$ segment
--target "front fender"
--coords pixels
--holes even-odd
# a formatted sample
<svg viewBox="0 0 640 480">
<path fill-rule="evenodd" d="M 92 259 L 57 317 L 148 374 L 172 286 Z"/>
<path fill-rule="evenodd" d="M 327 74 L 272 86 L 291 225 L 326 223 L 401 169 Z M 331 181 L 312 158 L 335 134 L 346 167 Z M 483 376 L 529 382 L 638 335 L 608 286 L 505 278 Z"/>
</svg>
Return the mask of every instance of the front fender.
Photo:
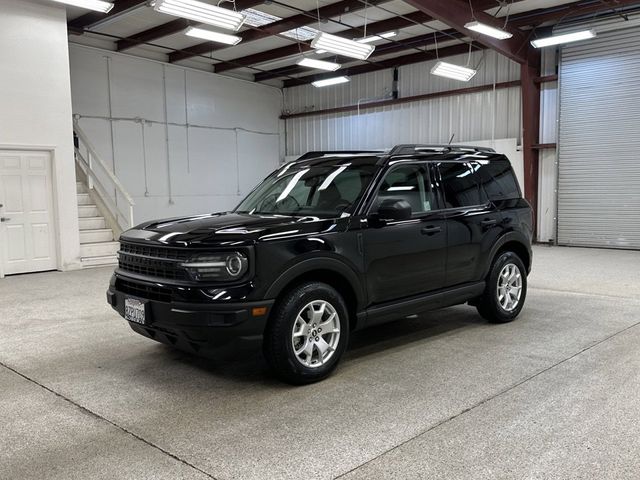
<svg viewBox="0 0 640 480">
<path fill-rule="evenodd" d="M 365 307 L 366 298 L 359 275 L 353 268 L 340 259 L 327 255 L 326 256 L 310 258 L 299 261 L 282 272 L 271 285 L 265 294 L 265 298 L 276 298 L 281 294 L 285 287 L 297 278 L 314 271 L 329 271 L 341 276 L 349 283 L 356 297 L 357 311 L 361 311 Z"/>
</svg>

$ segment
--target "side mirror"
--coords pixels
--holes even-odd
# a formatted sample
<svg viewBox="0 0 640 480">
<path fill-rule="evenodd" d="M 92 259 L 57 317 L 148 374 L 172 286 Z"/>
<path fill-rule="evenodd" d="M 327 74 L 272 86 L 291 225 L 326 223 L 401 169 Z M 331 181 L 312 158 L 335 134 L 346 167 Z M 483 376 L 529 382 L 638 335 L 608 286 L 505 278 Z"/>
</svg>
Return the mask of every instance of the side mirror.
<svg viewBox="0 0 640 480">
<path fill-rule="evenodd" d="M 405 200 L 397 199 L 386 199 L 381 204 L 377 212 L 377 217 L 381 220 L 387 220 L 396 221 L 407 220 L 411 218 L 412 212 L 410 203 Z"/>
</svg>

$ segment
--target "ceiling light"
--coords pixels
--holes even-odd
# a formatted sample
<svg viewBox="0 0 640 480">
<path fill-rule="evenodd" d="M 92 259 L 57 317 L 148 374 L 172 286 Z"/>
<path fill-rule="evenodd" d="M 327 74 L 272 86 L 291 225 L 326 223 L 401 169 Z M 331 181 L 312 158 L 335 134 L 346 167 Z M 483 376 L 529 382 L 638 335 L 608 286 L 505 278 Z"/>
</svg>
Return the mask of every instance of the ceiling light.
<svg viewBox="0 0 640 480">
<path fill-rule="evenodd" d="M 441 61 L 439 61 L 431 70 L 431 74 L 462 81 L 469 81 L 478 72 L 475 70 L 470 68 L 457 65 Z"/>
<path fill-rule="evenodd" d="M 592 29 L 589 30 L 579 31 L 542 38 L 531 41 L 531 44 L 536 48 L 541 48 L 549 46 L 567 43 L 589 39 L 596 37 L 596 32 Z"/>
<path fill-rule="evenodd" d="M 513 35 L 510 33 L 498 28 L 476 21 L 473 21 L 468 23 L 463 26 L 467 29 L 501 40 L 511 38 Z"/>
<path fill-rule="evenodd" d="M 342 65 L 332 62 L 325 61 L 314 59 L 308 58 L 304 58 L 297 62 L 297 65 L 317 69 L 332 71 L 338 70 Z"/>
<path fill-rule="evenodd" d="M 57 2 L 88 9 L 105 13 L 109 12 L 114 6 L 114 4 L 106 1 L 100 0 L 52 0 Z"/>
<path fill-rule="evenodd" d="M 319 32 L 315 37 L 311 43 L 311 47 L 318 50 L 324 50 L 335 54 L 363 60 L 367 59 L 375 49 L 375 46 L 362 43 L 322 32 Z"/>
<path fill-rule="evenodd" d="M 231 35 L 213 31 L 195 27 L 190 27 L 185 31 L 185 35 L 198 38 L 204 39 L 209 41 L 221 43 L 231 45 L 235 45 L 239 43 L 242 39 L 241 37 L 235 35 Z"/>
<path fill-rule="evenodd" d="M 388 32 L 387 32 L 375 35 L 368 36 L 363 38 L 355 39 L 354 40 L 360 43 L 370 43 L 383 39 L 395 37 L 398 33 L 397 31 L 390 31 Z"/>
<path fill-rule="evenodd" d="M 244 15 L 233 10 L 222 8 L 195 0 L 155 0 L 153 7 L 156 11 L 167 14 L 235 31 L 239 30 L 245 19 Z"/>
<path fill-rule="evenodd" d="M 312 85 L 316 87 L 322 87 L 349 82 L 350 80 L 348 77 L 344 76 L 338 76 L 340 77 L 336 77 L 319 80 L 312 82 Z"/>
</svg>

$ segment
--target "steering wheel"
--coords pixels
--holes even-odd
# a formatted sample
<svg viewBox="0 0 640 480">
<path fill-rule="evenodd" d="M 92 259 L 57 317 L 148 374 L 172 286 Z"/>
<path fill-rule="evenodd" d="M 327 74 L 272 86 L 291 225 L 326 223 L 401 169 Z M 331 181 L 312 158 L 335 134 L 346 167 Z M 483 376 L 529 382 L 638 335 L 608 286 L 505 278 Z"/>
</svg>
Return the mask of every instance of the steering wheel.
<svg viewBox="0 0 640 480">
<path fill-rule="evenodd" d="M 351 206 L 351 202 L 347 201 L 348 200 L 341 199 L 341 201 L 335 206 L 335 210 L 340 213 L 344 212 L 345 210 Z"/>
<path fill-rule="evenodd" d="M 295 211 L 300 210 L 301 206 L 297 200 L 293 196 L 288 196 L 279 202 L 277 200 L 280 194 L 275 193 L 265 197 L 265 198 L 258 207 L 258 211 L 271 211 Z M 294 208 L 286 208 L 289 206 Z"/>
</svg>

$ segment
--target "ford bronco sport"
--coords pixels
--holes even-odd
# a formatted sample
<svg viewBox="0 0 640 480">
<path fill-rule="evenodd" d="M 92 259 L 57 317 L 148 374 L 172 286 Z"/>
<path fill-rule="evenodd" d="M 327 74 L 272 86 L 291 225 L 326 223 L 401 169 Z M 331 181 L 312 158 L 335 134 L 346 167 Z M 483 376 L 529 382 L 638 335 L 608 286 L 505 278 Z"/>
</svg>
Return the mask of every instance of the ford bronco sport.
<svg viewBox="0 0 640 480">
<path fill-rule="evenodd" d="M 532 210 L 523 197 L 508 159 L 491 149 L 475 147 L 400 145 L 387 152 L 312 152 L 275 170 L 232 211 L 147 222 L 121 234 L 119 260 L 107 293 L 108 302 L 137 333 L 166 344 L 197 353 L 239 339 L 262 338 L 264 354 L 273 371 L 285 381 L 299 384 L 321 380 L 332 372 L 346 348 L 351 331 L 463 302 L 475 306 L 482 317 L 497 324 L 515 319 L 523 307 L 531 265 Z"/>
</svg>

